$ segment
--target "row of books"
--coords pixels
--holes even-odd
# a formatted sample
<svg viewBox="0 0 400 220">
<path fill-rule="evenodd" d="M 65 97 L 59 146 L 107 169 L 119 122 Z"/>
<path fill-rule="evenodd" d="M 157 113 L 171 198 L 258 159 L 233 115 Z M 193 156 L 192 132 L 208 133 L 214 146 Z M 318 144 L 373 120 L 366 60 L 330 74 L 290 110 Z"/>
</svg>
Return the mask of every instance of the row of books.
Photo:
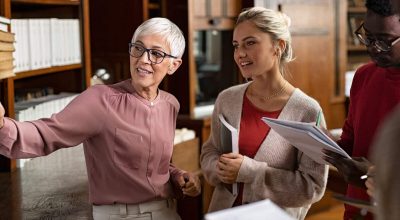
<svg viewBox="0 0 400 220">
<path fill-rule="evenodd" d="M 15 49 L 14 56 L 15 72 L 18 73 L 18 72 L 68 64 L 81 63 L 80 30 L 79 19 L 66 19 L 51 18 L 47 19 L 11 19 L 11 32 L 15 33 Z"/>
<path fill-rule="evenodd" d="M 19 121 L 30 121 L 42 118 L 49 118 L 53 114 L 61 111 L 68 103 L 74 99 L 78 95 L 75 93 L 68 93 L 64 92 L 56 95 L 49 95 L 38 98 L 35 98 L 27 101 L 15 102 L 15 119 Z"/>
<path fill-rule="evenodd" d="M 8 32 L 9 26 L 11 21 L 7 18 L 0 16 L 0 79 L 6 78 L 14 76 L 14 72 L 13 55 L 14 47 L 15 35 L 12 33 Z"/>
</svg>

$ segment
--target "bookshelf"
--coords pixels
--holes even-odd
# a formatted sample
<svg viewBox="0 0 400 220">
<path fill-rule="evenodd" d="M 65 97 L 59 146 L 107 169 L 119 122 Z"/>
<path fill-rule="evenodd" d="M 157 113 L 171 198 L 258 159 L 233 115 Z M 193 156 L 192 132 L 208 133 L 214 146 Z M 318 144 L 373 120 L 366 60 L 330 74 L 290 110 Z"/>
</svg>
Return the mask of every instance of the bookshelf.
<svg viewBox="0 0 400 220">
<path fill-rule="evenodd" d="M 55 93 L 64 92 L 72 92 L 77 93 L 81 92 L 90 86 L 91 70 L 91 64 L 89 18 L 89 0 L 0 0 L 0 15 L 12 19 L 47 19 L 51 18 L 64 19 L 76 19 L 78 31 L 77 39 L 80 46 L 80 60 L 72 63 L 51 65 L 46 67 L 27 70 L 17 72 L 14 77 L 7 78 L 0 81 L 0 100 L 6 111 L 6 116 L 14 118 L 15 114 L 14 104 L 15 96 L 21 90 L 51 87 Z M 0 171 L 12 171 L 16 169 L 16 161 L 8 159 L 4 157 L 0 157 Z"/>
<path fill-rule="evenodd" d="M 369 57 L 367 53 L 366 47 L 360 43 L 354 32 L 362 23 L 366 12 L 367 11 L 364 5 L 364 1 L 356 0 L 348 0 L 347 3 L 347 58 L 348 56 L 347 69 L 349 71 L 353 71 L 361 65 L 369 61 Z"/>
</svg>

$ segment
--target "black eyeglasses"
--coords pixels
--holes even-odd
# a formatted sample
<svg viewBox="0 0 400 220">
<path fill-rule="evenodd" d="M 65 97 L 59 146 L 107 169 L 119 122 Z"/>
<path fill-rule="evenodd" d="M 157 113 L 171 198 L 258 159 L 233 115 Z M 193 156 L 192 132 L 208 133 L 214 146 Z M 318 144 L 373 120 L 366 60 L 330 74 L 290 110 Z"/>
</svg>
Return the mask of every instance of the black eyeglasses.
<svg viewBox="0 0 400 220">
<path fill-rule="evenodd" d="M 161 63 L 164 59 L 166 57 L 174 58 L 176 59 L 177 57 L 171 55 L 159 50 L 155 49 L 148 49 L 141 45 L 136 43 L 129 43 L 129 54 L 134 57 L 137 58 L 141 57 L 144 53 L 145 52 L 147 52 L 148 58 L 152 64 L 157 64 Z"/>
<path fill-rule="evenodd" d="M 396 39 L 389 41 L 383 40 L 379 40 L 375 38 L 371 38 L 369 35 L 368 37 L 364 28 L 364 23 L 362 23 L 357 29 L 354 33 L 360 41 L 363 44 L 368 47 L 373 46 L 377 49 L 382 52 L 389 52 L 393 46 L 394 45 L 398 42 L 400 41 L 400 37 L 397 37 Z"/>
</svg>

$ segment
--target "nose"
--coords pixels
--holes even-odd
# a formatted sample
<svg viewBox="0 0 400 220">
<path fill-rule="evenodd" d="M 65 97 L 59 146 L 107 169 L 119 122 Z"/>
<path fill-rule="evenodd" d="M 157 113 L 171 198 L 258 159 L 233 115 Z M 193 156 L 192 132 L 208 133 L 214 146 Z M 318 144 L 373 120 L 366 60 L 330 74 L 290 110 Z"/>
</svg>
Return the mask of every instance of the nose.
<svg viewBox="0 0 400 220">
<path fill-rule="evenodd" d="M 143 54 L 137 59 L 141 62 L 151 64 L 150 58 L 149 51 L 144 51 Z"/>
<path fill-rule="evenodd" d="M 239 46 L 236 50 L 236 55 L 237 53 L 238 57 L 242 58 L 247 56 L 247 54 L 244 49 L 243 49 L 240 47 Z"/>
</svg>

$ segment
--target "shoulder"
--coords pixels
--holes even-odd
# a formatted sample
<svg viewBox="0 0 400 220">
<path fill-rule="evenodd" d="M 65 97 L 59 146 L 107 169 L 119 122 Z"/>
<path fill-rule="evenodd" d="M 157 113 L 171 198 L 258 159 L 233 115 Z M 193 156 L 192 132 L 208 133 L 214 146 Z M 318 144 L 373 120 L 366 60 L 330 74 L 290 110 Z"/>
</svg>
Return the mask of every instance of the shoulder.
<svg viewBox="0 0 400 220">
<path fill-rule="evenodd" d="M 180 106 L 179 102 L 175 96 L 165 91 L 161 90 L 159 90 L 160 99 L 165 102 L 167 103 L 177 111 L 179 111 L 180 107 Z"/>
<path fill-rule="evenodd" d="M 109 101 L 111 97 L 115 96 L 119 96 L 127 93 L 131 93 L 124 87 L 126 87 L 125 83 L 127 82 L 123 81 L 118 83 L 109 85 L 101 85 L 103 84 L 95 85 L 91 86 L 84 91 L 79 97 L 79 98 L 84 100 L 85 102 L 90 103 L 100 102 L 104 104 L 105 103 Z"/>
<path fill-rule="evenodd" d="M 314 109 L 318 110 L 322 108 L 320 106 L 318 102 L 318 101 L 313 98 L 309 96 L 301 90 L 297 88 L 293 93 L 292 98 L 291 96 L 292 105 L 296 107 L 299 107 L 307 109 Z"/>
<path fill-rule="evenodd" d="M 371 62 L 368 63 L 364 65 L 363 65 L 356 70 L 353 80 L 353 83 L 357 83 L 361 81 L 363 81 L 369 78 L 371 77 L 369 76 L 373 76 L 376 74 L 372 74 L 375 72 L 380 70 L 378 69 L 382 69 L 383 68 L 379 68 L 375 63 Z"/>
<path fill-rule="evenodd" d="M 315 119 L 318 114 L 322 109 L 319 103 L 313 98 L 309 96 L 299 89 L 297 87 L 293 93 L 287 104 L 283 110 L 285 117 L 290 120 L 309 122 L 315 120 Z"/>
<path fill-rule="evenodd" d="M 230 87 L 220 92 L 217 99 L 222 100 L 220 99 L 227 100 L 237 100 L 238 95 L 243 94 L 247 88 L 249 84 L 250 83 L 243 83 L 245 84 L 241 84 Z"/>
</svg>

